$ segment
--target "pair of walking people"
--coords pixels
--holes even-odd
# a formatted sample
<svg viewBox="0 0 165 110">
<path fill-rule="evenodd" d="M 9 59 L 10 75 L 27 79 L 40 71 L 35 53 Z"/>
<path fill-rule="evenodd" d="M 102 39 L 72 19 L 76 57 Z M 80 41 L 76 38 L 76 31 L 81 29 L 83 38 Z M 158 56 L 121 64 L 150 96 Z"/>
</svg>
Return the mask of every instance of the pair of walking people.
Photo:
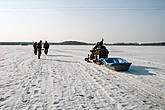
<svg viewBox="0 0 165 110">
<path fill-rule="evenodd" d="M 41 39 L 40 42 L 37 43 L 36 41 L 33 45 L 34 50 L 34 54 L 37 55 L 37 50 L 38 52 L 38 59 L 40 59 L 41 53 L 42 50 L 44 50 L 45 55 L 49 54 L 48 53 L 49 45 L 47 41 L 46 40 L 42 49 L 42 41 Z M 43 48 L 44 48 L 45 49 L 43 49 Z"/>
</svg>

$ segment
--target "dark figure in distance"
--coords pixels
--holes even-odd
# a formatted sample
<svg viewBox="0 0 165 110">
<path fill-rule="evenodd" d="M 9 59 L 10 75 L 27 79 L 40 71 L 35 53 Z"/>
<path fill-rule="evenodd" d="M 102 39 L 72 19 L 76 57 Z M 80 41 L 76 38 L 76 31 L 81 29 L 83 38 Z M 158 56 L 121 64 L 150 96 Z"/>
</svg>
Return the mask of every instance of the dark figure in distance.
<svg viewBox="0 0 165 110">
<path fill-rule="evenodd" d="M 33 45 L 34 50 L 34 54 L 37 55 L 37 43 L 36 41 Z"/>
<path fill-rule="evenodd" d="M 42 47 L 42 40 L 40 40 L 40 41 L 37 45 L 38 55 L 38 59 L 40 59 Z"/>
<path fill-rule="evenodd" d="M 48 54 L 49 44 L 49 42 L 48 44 L 46 40 L 44 44 L 44 51 L 46 56 Z"/>
</svg>

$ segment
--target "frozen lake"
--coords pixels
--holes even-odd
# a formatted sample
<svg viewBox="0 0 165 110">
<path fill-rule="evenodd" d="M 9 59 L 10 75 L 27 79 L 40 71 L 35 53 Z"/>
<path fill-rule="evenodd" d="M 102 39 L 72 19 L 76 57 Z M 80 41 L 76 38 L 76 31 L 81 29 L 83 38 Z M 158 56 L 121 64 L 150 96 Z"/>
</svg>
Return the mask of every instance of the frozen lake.
<svg viewBox="0 0 165 110">
<path fill-rule="evenodd" d="M 107 69 L 104 65 L 97 65 L 92 63 L 88 63 L 83 60 L 94 46 L 87 46 L 55 45 L 50 47 L 49 53 L 46 57 L 43 53 L 39 61 L 33 53 L 32 46 L 0 46 L 1 50 L 0 51 L 0 109 L 5 110 L 53 110 L 57 109 L 59 110 L 66 109 L 64 110 L 82 109 L 87 110 L 91 109 L 98 110 L 96 109 L 113 110 L 164 110 L 165 108 L 165 47 L 160 46 L 106 46 L 110 52 L 109 57 L 121 57 L 132 63 L 130 70 L 125 72 L 118 72 Z"/>
</svg>

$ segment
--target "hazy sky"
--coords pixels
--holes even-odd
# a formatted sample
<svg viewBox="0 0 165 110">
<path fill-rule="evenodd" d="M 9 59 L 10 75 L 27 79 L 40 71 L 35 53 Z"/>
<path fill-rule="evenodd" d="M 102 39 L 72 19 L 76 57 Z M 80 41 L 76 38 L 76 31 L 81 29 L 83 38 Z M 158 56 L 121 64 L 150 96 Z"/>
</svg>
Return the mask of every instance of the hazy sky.
<svg viewBox="0 0 165 110">
<path fill-rule="evenodd" d="M 59 41 L 72 40 L 76 40 L 90 42 L 95 42 L 103 37 L 106 42 L 154 42 L 165 41 L 165 0 L 0 0 L 0 41 L 37 41 L 41 39 L 44 40 L 59 42 Z"/>
</svg>

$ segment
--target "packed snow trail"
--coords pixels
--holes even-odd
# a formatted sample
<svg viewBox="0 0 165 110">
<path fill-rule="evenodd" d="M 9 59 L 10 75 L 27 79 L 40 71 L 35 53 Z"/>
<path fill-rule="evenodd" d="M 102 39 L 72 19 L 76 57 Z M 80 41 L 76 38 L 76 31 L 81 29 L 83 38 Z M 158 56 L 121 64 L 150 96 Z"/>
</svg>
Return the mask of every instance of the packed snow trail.
<svg viewBox="0 0 165 110">
<path fill-rule="evenodd" d="M 52 46 L 47 56 L 42 52 L 41 60 L 36 58 L 38 57 L 33 54 L 32 46 L 1 46 L 0 55 L 0 109 L 5 110 L 56 110 L 54 109 L 63 110 L 75 110 L 73 109 L 96 110 L 100 109 L 109 110 L 161 110 L 165 109 L 165 86 L 162 84 L 165 84 L 164 74 L 165 70 L 163 66 L 165 63 L 161 62 L 153 61 L 151 63 L 155 64 L 155 68 L 159 68 L 161 69 L 156 69 L 148 68 L 152 71 L 148 71 L 143 68 L 142 69 L 144 61 L 140 60 L 142 56 L 136 56 L 137 58 L 129 56 L 126 58 L 136 63 L 130 71 L 126 72 L 116 72 L 108 69 L 103 66 L 87 63 L 83 60 L 86 55 L 91 48 L 90 46 Z M 150 61 L 145 60 L 146 63 Z M 151 65 L 147 63 L 148 66 L 152 66 Z"/>
</svg>

